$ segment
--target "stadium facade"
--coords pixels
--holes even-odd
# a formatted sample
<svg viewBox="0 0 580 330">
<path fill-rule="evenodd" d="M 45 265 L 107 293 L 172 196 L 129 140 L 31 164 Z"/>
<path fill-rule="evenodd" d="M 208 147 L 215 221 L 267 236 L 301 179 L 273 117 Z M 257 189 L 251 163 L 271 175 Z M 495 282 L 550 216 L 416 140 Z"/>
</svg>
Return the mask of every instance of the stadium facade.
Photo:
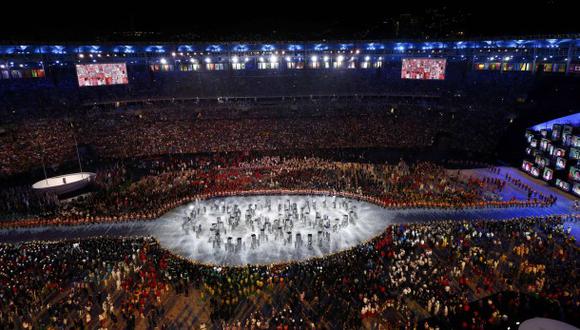
<svg viewBox="0 0 580 330">
<path fill-rule="evenodd" d="M 484 83 L 499 79 L 510 85 L 516 79 L 518 84 L 540 74 L 551 76 L 577 76 L 580 72 L 580 39 L 577 34 L 560 38 L 427 42 L 383 41 L 256 43 L 217 43 L 193 44 L 163 43 L 118 44 L 0 45 L 0 108 L 8 108 L 17 104 L 40 107 L 57 104 L 88 104 L 161 98 L 274 97 L 296 96 L 385 95 L 392 97 L 421 97 L 440 96 L 445 91 L 455 91 L 472 86 L 472 82 Z M 116 77 L 94 78 L 100 70 L 111 70 Z M 36 98 L 26 97 L 32 89 L 36 93 Z M 104 85 L 109 88 L 83 88 Z"/>
<path fill-rule="evenodd" d="M 253 61 L 257 60 L 256 56 L 279 54 L 290 56 L 294 63 L 299 60 L 308 61 L 308 55 L 354 54 L 358 62 L 365 62 L 365 56 L 370 56 L 372 60 L 377 60 L 376 56 L 383 56 L 383 60 L 413 55 L 457 57 L 468 56 L 481 61 L 496 59 L 503 63 L 505 56 L 500 58 L 499 53 L 507 53 L 511 57 L 512 53 L 522 53 L 512 60 L 524 59 L 539 62 L 554 62 L 570 64 L 578 61 L 580 42 L 579 35 L 571 35 L 563 38 L 494 40 L 466 41 L 417 42 L 395 41 L 312 42 L 306 43 L 289 42 L 283 43 L 207 43 L 185 44 L 173 43 L 135 44 L 108 44 L 80 45 L 76 44 L 28 45 L 0 45 L 0 55 L 22 61 L 42 58 L 76 62 L 88 55 L 92 54 L 115 58 L 122 57 L 133 60 L 143 60 L 148 59 L 155 63 L 164 55 L 176 58 L 186 56 L 210 56 L 219 63 L 223 62 L 234 63 L 227 55 L 249 56 Z M 542 56 L 550 59 L 543 60 Z M 335 63 L 336 58 L 330 60 Z M 486 53 L 490 53 L 486 58 Z"/>
</svg>

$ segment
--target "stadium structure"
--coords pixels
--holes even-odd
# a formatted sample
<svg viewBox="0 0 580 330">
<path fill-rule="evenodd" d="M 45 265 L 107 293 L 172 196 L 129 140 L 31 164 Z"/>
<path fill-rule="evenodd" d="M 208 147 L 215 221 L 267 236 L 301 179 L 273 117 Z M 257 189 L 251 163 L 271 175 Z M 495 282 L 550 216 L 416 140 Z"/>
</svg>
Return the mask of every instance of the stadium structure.
<svg viewBox="0 0 580 330">
<path fill-rule="evenodd" d="M 127 101 L 144 97 L 159 98 L 272 97 L 322 95 L 383 94 L 399 95 L 414 94 L 408 88 L 414 83 L 431 93 L 444 85 L 415 82 L 406 84 L 400 79 L 442 80 L 447 84 L 461 84 L 476 73 L 502 73 L 529 76 L 540 73 L 564 75 L 576 75 L 580 70 L 578 49 L 580 40 L 574 35 L 542 39 L 492 40 L 431 42 L 369 41 L 306 43 L 295 42 L 250 44 L 240 43 L 214 44 L 112 44 L 90 45 L 6 45 L 0 46 L 2 80 L 27 79 L 26 85 L 36 89 L 74 88 L 76 96 L 83 102 Z M 117 64 L 123 67 L 124 79 L 91 81 L 85 77 L 77 77 L 76 71 L 94 64 Z M 77 82 L 81 86 L 127 84 L 112 91 L 114 98 L 107 100 L 78 87 Z M 439 75 L 422 72 L 410 72 L 413 59 L 428 60 L 439 67 Z M 402 66 L 409 68 L 404 72 L 400 71 Z"/>
<path fill-rule="evenodd" d="M 333 328 L 444 329 L 532 328 L 536 324 L 559 324 L 572 328 L 580 326 L 578 255 L 580 196 L 580 34 L 533 37 L 428 41 L 398 40 L 177 43 L 0 44 L 0 268 L 0 328 L 279 329 Z"/>
</svg>

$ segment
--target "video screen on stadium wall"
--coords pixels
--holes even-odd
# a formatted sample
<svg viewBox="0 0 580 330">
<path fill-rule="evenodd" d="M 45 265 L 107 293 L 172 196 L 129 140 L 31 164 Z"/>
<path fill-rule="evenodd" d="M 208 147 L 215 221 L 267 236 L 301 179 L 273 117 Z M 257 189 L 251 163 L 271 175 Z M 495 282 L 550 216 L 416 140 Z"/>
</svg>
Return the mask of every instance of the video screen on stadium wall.
<svg viewBox="0 0 580 330">
<path fill-rule="evenodd" d="M 572 191 L 575 195 L 580 196 L 580 183 L 575 183 L 573 186 Z"/>
<path fill-rule="evenodd" d="M 524 160 L 521 167 L 522 167 L 523 170 L 529 173 L 531 170 L 533 166 L 534 165 L 530 162 L 526 160 Z"/>
<path fill-rule="evenodd" d="M 545 181 L 549 181 L 553 179 L 553 175 L 554 173 L 552 169 L 546 167 L 544 170 L 543 174 L 543 178 Z"/>
<path fill-rule="evenodd" d="M 557 157 L 556 162 L 556 169 L 565 169 L 567 161 L 566 160 L 566 159 L 559 157 Z"/>
<path fill-rule="evenodd" d="M 125 63 L 101 63 L 97 64 L 77 64 L 76 69 L 78 80 L 79 87 L 96 86 L 104 86 L 122 84 L 128 84 L 127 68 Z"/>
<path fill-rule="evenodd" d="M 580 167 L 577 167 L 571 166 L 569 172 L 568 176 L 570 180 L 579 181 L 580 181 Z"/>
<path fill-rule="evenodd" d="M 570 183 L 567 182 L 559 179 L 556 179 L 556 186 L 561 189 L 565 191 L 570 191 Z"/>
<path fill-rule="evenodd" d="M 570 142 L 571 146 L 576 147 L 580 147 L 580 135 L 573 135 L 572 137 L 571 135 Z"/>
<path fill-rule="evenodd" d="M 402 60 L 401 78 L 404 79 L 433 80 L 445 80 L 446 59 L 417 58 L 407 58 Z"/>
</svg>

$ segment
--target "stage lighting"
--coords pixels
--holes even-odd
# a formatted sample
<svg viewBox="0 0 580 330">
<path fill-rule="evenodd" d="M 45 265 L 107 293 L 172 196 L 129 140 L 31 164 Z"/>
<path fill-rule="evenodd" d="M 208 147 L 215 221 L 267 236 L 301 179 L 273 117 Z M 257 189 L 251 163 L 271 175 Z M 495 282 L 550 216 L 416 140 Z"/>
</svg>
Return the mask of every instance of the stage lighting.
<svg viewBox="0 0 580 330">
<path fill-rule="evenodd" d="M 161 64 L 167 64 L 167 60 L 165 58 L 161 58 L 160 61 Z"/>
<path fill-rule="evenodd" d="M 312 55 L 314 56 L 311 56 L 311 61 L 313 62 L 317 62 L 318 61 L 318 57 L 316 55 Z"/>
<path fill-rule="evenodd" d="M 234 63 L 238 63 L 239 61 L 239 60 L 237 56 L 233 56 L 231 60 L 233 64 Z"/>
<path fill-rule="evenodd" d="M 272 55 L 270 58 L 270 62 L 272 63 L 276 63 L 278 61 L 278 57 L 276 55 Z"/>
</svg>

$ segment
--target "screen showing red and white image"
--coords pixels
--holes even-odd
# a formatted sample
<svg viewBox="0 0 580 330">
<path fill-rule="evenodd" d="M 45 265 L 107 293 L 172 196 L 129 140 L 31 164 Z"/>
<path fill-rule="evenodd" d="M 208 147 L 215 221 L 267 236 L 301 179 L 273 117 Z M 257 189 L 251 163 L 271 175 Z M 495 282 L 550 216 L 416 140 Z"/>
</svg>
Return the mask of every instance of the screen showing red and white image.
<svg viewBox="0 0 580 330">
<path fill-rule="evenodd" d="M 128 84 L 127 68 L 125 63 L 115 63 L 103 64 L 80 64 L 76 65 L 76 68 L 79 86 L 83 87 L 86 86 L 103 86 L 121 84 Z"/>
<path fill-rule="evenodd" d="M 401 79 L 437 80 L 445 80 L 446 59 L 417 58 L 410 58 L 408 59 L 402 59 Z"/>
</svg>

